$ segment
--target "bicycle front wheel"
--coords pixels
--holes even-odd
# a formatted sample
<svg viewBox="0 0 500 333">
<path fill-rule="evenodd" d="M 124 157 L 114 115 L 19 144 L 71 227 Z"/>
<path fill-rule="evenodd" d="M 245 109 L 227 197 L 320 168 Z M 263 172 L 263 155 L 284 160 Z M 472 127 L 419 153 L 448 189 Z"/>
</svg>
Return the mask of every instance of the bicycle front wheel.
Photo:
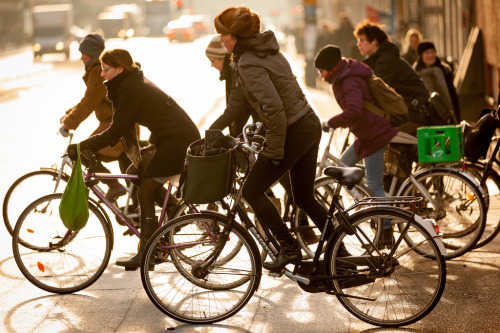
<svg viewBox="0 0 500 333">
<path fill-rule="evenodd" d="M 107 266 L 111 253 L 112 237 L 111 228 L 104 217 L 95 205 L 89 203 L 89 218 L 85 227 L 78 231 L 67 230 L 59 216 L 59 210 L 62 194 L 58 193 L 48 195 L 38 199 L 28 206 L 21 215 L 15 227 L 12 243 L 14 258 L 23 275 L 36 286 L 48 292 L 64 294 L 79 291 L 91 285 L 101 276 Z"/>
<path fill-rule="evenodd" d="M 6 193 L 3 202 L 3 215 L 4 223 L 11 236 L 13 235 L 14 225 L 25 208 L 36 199 L 49 193 L 62 192 L 66 186 L 69 176 L 64 172 L 59 179 L 59 170 L 55 169 L 41 169 L 43 170 L 34 171 L 26 174 L 17 179 L 9 188 Z"/>
<path fill-rule="evenodd" d="M 203 213 L 182 216 L 172 220 L 158 230 L 149 240 L 142 257 L 141 270 L 142 283 L 148 296 L 158 309 L 169 316 L 180 321 L 190 323 L 211 323 L 223 320 L 235 314 L 246 305 L 259 285 L 262 272 L 259 250 L 248 232 L 236 222 L 228 236 L 223 236 L 222 232 L 229 222 L 226 217 L 218 214 Z M 214 251 L 220 246 L 221 237 L 228 237 L 224 247 L 213 264 L 208 267 L 204 267 L 206 260 L 214 255 Z M 240 248 L 234 256 L 234 248 Z M 148 269 L 154 265 L 154 270 Z"/>
<path fill-rule="evenodd" d="M 446 263 L 434 239 L 424 227 L 412 219 L 412 214 L 404 210 L 390 207 L 374 207 L 359 211 L 350 216 L 349 221 L 357 232 L 353 236 L 339 231 L 328 245 L 325 262 L 327 274 L 338 276 L 333 282 L 333 289 L 340 294 L 336 296 L 343 306 L 356 317 L 370 324 L 387 327 L 396 327 L 411 324 L 425 317 L 439 301 L 445 287 L 446 275 Z M 395 225 L 405 225 L 404 229 L 395 231 L 392 246 L 378 247 L 376 234 L 371 225 L 371 221 L 374 217 L 388 221 Z M 414 243 L 432 255 L 435 259 L 423 255 L 413 249 Z M 409 237 L 413 240 L 412 244 L 405 242 Z"/>
<path fill-rule="evenodd" d="M 411 181 L 402 187 L 398 195 L 423 197 L 417 208 L 416 213 L 423 218 L 435 219 L 440 231 L 443 235 L 443 241 L 447 250 L 446 259 L 450 259 L 463 255 L 474 247 L 481 237 L 485 227 L 487 211 L 481 186 L 470 176 L 456 169 L 448 168 L 433 168 L 420 171 L 414 176 L 415 182 Z"/>
</svg>

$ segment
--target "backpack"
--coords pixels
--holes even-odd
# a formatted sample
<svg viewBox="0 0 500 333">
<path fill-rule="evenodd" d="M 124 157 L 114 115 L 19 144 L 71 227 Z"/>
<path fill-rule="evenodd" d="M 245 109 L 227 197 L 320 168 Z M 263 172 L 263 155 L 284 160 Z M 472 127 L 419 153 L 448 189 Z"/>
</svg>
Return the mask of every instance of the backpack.
<svg viewBox="0 0 500 333">
<path fill-rule="evenodd" d="M 464 155 L 470 160 L 474 161 L 482 157 L 486 157 L 487 152 L 496 129 L 500 125 L 500 121 L 497 116 L 494 110 L 491 111 L 483 115 L 466 136 L 464 142 Z"/>
<path fill-rule="evenodd" d="M 367 101 L 363 100 L 363 108 L 364 108 L 378 115 L 391 123 L 395 128 L 408 121 L 409 117 L 408 109 L 402 97 L 392 88 L 388 85 L 380 78 L 373 74 L 366 79 L 370 90 L 378 105 L 377 106 Z"/>
</svg>

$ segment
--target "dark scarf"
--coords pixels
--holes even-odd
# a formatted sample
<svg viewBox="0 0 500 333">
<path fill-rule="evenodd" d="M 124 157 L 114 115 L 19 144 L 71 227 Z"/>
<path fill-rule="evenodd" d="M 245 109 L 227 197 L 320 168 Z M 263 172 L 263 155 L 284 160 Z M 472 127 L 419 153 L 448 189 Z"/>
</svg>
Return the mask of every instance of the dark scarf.
<svg viewBox="0 0 500 333">
<path fill-rule="evenodd" d="M 137 169 L 139 174 L 141 174 L 143 170 L 143 166 L 140 149 L 139 143 L 139 139 L 136 131 L 136 127 L 134 123 L 120 139 L 125 153 L 132 163 Z M 118 93 L 119 88 L 122 82 L 134 74 L 139 72 L 139 69 L 134 67 L 130 70 L 124 70 L 124 71 L 105 83 L 108 93 L 107 92 L 108 99 L 115 103 Z M 113 106 L 113 112 L 116 112 Z"/>
</svg>

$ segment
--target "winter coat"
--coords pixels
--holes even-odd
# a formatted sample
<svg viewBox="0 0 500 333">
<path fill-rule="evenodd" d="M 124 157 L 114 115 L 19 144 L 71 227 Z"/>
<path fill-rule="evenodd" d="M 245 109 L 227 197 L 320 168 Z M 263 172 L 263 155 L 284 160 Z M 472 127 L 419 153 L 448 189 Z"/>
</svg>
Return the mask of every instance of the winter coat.
<svg viewBox="0 0 500 333">
<path fill-rule="evenodd" d="M 104 78 L 101 77 L 101 64 L 98 58 L 88 66 L 84 75 L 83 80 L 87 88 L 83 97 L 77 105 L 67 111 L 65 117 L 61 120 L 68 128 L 73 130 L 78 128 L 78 126 L 94 112 L 96 117 L 99 122 L 99 126 L 90 136 L 101 133 L 107 129 L 111 123 L 113 113 L 111 103 L 106 96 L 106 88 L 103 82 Z M 123 151 L 121 142 L 112 146 L 108 146 L 102 149 L 97 152 L 99 160 L 106 162 L 114 161 L 120 156 Z"/>
<path fill-rule="evenodd" d="M 349 127 L 350 131 L 357 137 L 354 143 L 356 153 L 363 158 L 371 155 L 387 145 L 390 141 L 398 132 L 389 122 L 377 115 L 363 108 L 363 100 L 376 105 L 375 100 L 371 93 L 366 79 L 372 75 L 371 69 L 362 63 L 352 59 L 342 58 L 338 66 L 337 70 L 333 72 L 330 78 L 330 82 L 336 99 L 343 112 L 328 120 L 328 125 L 333 128 L 344 127 Z"/>
<path fill-rule="evenodd" d="M 224 58 L 223 66 L 219 80 L 225 81 L 226 97 L 226 108 L 223 113 L 210 127 L 210 129 L 218 129 L 222 130 L 228 127 L 231 136 L 236 137 L 243 132 L 241 131 L 251 115 L 254 122 L 260 121 L 256 112 L 248 102 L 240 86 L 236 86 L 237 79 L 235 70 L 230 66 L 234 66 L 230 62 L 230 56 L 229 54 Z"/>
<path fill-rule="evenodd" d="M 410 47 L 408 47 L 406 51 L 400 56 L 407 61 L 409 65 L 413 66 L 413 65 L 418 59 L 418 54 L 416 50 Z"/>
<path fill-rule="evenodd" d="M 383 79 L 387 84 L 393 88 L 404 98 L 405 102 L 409 109 L 411 121 L 421 124 L 426 124 L 425 114 L 417 112 L 419 108 L 426 103 L 430 95 L 429 91 L 414 69 L 403 59 L 399 55 L 399 50 L 396 45 L 388 41 L 383 41 L 379 46 L 376 52 L 363 61 L 367 65 L 373 70 L 374 74 Z"/>
<path fill-rule="evenodd" d="M 136 123 L 148 128 L 151 133 L 149 142 L 156 146 L 156 152 L 141 176 L 145 178 L 158 177 L 167 177 L 181 173 L 184 163 L 186 151 L 190 143 L 201 138 L 198 129 L 186 112 L 169 96 L 143 76 L 143 72 L 136 68 L 125 71 L 105 83 L 108 90 L 108 98 L 112 101 L 114 113 L 111 125 L 106 131 L 81 142 L 81 145 L 95 152 L 108 144 L 118 141 Z"/>
<path fill-rule="evenodd" d="M 273 31 L 267 31 L 263 33 L 257 33 L 248 39 L 238 40 L 233 51 L 235 61 L 238 80 L 247 99 L 257 112 L 266 129 L 266 142 L 261 154 L 272 159 L 283 159 L 287 127 L 308 113 L 312 109 L 298 83 L 287 60 L 279 50 L 279 46 Z"/>
<path fill-rule="evenodd" d="M 460 113 L 458 96 L 453 82 L 453 73 L 451 67 L 445 63 L 442 63 L 437 57 L 435 62 L 432 66 L 428 67 L 425 65 L 421 59 L 415 64 L 415 69 L 420 75 L 427 87 L 432 92 L 438 92 L 443 98 L 449 110 L 453 110 L 456 116 L 458 121 L 460 121 Z"/>
</svg>

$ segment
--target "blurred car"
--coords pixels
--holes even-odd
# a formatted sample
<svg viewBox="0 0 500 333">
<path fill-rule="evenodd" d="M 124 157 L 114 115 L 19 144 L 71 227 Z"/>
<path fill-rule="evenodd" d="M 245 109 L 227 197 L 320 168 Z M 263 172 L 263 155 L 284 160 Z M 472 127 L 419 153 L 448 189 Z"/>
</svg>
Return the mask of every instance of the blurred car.
<svg viewBox="0 0 500 333">
<path fill-rule="evenodd" d="M 203 15 L 181 15 L 178 19 L 170 21 L 163 29 L 164 35 L 171 40 L 186 41 L 191 41 L 204 35 L 209 33 L 211 27 L 210 22 L 207 16 Z"/>
</svg>

